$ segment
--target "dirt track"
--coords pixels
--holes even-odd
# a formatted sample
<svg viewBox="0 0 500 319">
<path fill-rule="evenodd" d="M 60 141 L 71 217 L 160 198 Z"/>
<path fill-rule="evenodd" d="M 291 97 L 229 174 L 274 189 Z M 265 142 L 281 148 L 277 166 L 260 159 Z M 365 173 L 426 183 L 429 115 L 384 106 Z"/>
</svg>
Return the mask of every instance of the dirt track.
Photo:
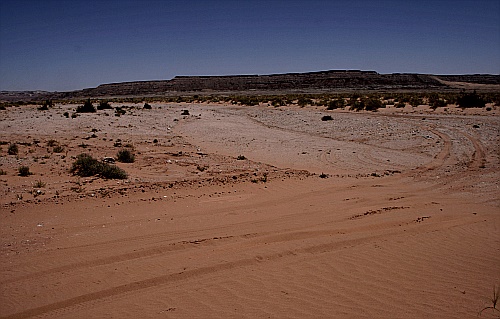
<svg viewBox="0 0 500 319">
<path fill-rule="evenodd" d="M 500 285 L 500 159 L 500 118 L 496 115 L 443 115 L 425 111 L 412 113 L 385 109 L 378 113 L 327 112 L 316 109 L 157 104 L 150 110 L 131 109 L 119 118 L 110 111 L 82 115 L 72 120 L 61 115 L 73 105 L 42 112 L 28 106 L 0 112 L 1 141 L 21 142 L 19 156 L 7 155 L 7 145 L 2 146 L 1 168 L 8 174 L 1 176 L 1 216 L 0 317 L 5 318 L 137 318 L 305 318 L 474 318 L 488 303 L 494 285 Z M 68 172 L 73 156 L 85 151 L 99 158 L 116 154 L 115 142 L 133 144 L 138 159 L 133 164 L 117 164 L 131 175 L 124 181 L 72 177 Z M 51 138 L 64 145 L 66 153 L 52 153 L 46 145 Z M 18 165 L 29 165 L 34 175 L 27 177 L 15 176 Z M 39 179 L 47 184 L 37 194 L 32 185 Z M 325 114 L 332 115 L 333 121 L 320 121 Z M 489 318 L 496 314 L 485 310 L 482 317 Z M 180 116 L 182 109 L 189 109 L 190 116 Z"/>
</svg>

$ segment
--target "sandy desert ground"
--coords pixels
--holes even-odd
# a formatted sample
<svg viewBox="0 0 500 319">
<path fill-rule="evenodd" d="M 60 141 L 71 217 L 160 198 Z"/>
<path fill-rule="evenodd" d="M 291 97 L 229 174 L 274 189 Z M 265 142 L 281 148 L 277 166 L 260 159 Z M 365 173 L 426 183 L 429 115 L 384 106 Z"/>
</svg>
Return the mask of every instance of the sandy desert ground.
<svg viewBox="0 0 500 319">
<path fill-rule="evenodd" d="M 12 107 L 0 112 L 1 174 L 0 179 L 0 318 L 478 318 L 499 318 L 500 311 L 482 308 L 492 306 L 493 289 L 500 284 L 500 117 L 497 110 L 429 110 L 424 107 L 404 109 L 387 108 L 375 113 L 320 110 L 312 107 L 246 107 L 223 105 L 156 103 L 151 111 L 142 109 L 142 105 L 130 105 L 125 115 L 117 117 L 111 109 L 67 119 L 62 113 L 72 113 L 76 105 L 59 105 L 45 112 L 33 106 Z M 114 155 L 123 146 L 133 146 L 136 162 L 116 164 L 128 172 L 128 180 L 106 180 L 96 177 L 76 177 L 68 172 L 76 155 L 86 152 L 97 158 Z M 31 176 L 23 177 L 16 175 L 20 165 L 30 166 Z M 15 142 L 19 144 L 19 155 L 7 155 L 8 144 Z M 62 153 L 53 153 L 54 144 L 65 148 Z M 321 121 L 322 115 L 332 115 L 333 121 Z M 190 115 L 181 115 L 181 110 L 189 110 Z"/>
</svg>

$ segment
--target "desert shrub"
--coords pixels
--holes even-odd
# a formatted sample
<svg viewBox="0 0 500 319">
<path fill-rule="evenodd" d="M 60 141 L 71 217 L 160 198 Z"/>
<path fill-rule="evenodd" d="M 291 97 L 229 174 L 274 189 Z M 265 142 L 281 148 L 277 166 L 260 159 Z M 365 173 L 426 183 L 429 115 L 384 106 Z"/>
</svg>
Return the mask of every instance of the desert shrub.
<svg viewBox="0 0 500 319">
<path fill-rule="evenodd" d="M 121 107 L 115 107 L 115 116 L 120 116 L 126 114 L 126 111 Z"/>
<path fill-rule="evenodd" d="M 420 105 L 423 105 L 424 103 L 422 98 L 416 96 L 412 96 L 414 97 L 411 97 L 409 102 L 412 107 L 416 107 Z"/>
<path fill-rule="evenodd" d="M 5 170 L 1 169 L 0 170 L 0 175 L 7 175 L 7 172 Z"/>
<path fill-rule="evenodd" d="M 364 101 L 364 109 L 368 111 L 376 111 L 377 109 L 382 107 L 382 102 L 377 98 L 370 98 L 365 100 Z"/>
<path fill-rule="evenodd" d="M 11 155 L 17 155 L 19 151 L 18 147 L 16 143 L 13 143 L 9 145 L 8 150 L 8 154 Z"/>
<path fill-rule="evenodd" d="M 42 104 L 43 105 L 39 107 L 38 110 L 43 110 L 43 111 L 47 110 L 51 107 L 53 107 L 53 102 L 51 100 L 47 100 Z"/>
<path fill-rule="evenodd" d="M 108 101 L 100 101 L 99 105 L 97 106 L 97 110 L 112 109 L 112 107 L 109 103 Z"/>
<path fill-rule="evenodd" d="M 364 101 L 356 101 L 358 100 L 351 102 L 350 110 L 359 111 L 364 109 L 365 107 Z"/>
<path fill-rule="evenodd" d="M 286 105 L 286 101 L 282 99 L 279 97 L 275 97 L 270 101 L 272 106 L 277 107 L 284 106 Z"/>
<path fill-rule="evenodd" d="M 115 165 L 110 165 L 110 164 L 101 162 L 94 158 L 88 154 L 83 153 L 83 154 L 78 155 L 75 161 L 72 165 L 70 172 L 76 175 L 83 177 L 95 176 L 97 175 L 109 179 L 126 179 L 127 175 L 125 171 Z"/>
<path fill-rule="evenodd" d="M 28 176 L 32 174 L 30 171 L 30 168 L 27 166 L 21 166 L 18 168 L 18 172 L 19 176 L 23 176 L 24 177 Z"/>
<path fill-rule="evenodd" d="M 64 112 L 63 115 L 64 116 L 67 118 L 69 118 L 69 113 L 68 112 Z"/>
<path fill-rule="evenodd" d="M 481 108 L 485 107 L 485 100 L 474 91 L 473 93 L 462 93 L 457 99 L 457 103 L 460 108 Z"/>
<path fill-rule="evenodd" d="M 439 107 L 445 107 L 447 106 L 447 102 L 445 100 L 441 99 L 436 99 L 438 100 L 433 100 L 433 101 L 429 103 L 431 108 L 433 109 L 437 109 Z"/>
<path fill-rule="evenodd" d="M 182 110 L 181 115 L 190 115 L 189 111 L 187 110 Z"/>
<path fill-rule="evenodd" d="M 64 147 L 60 145 L 57 145 L 53 147 L 53 153 L 62 153 L 66 150 L 65 149 Z"/>
<path fill-rule="evenodd" d="M 298 100 L 297 104 L 302 107 L 306 106 L 307 105 L 312 105 L 313 103 L 312 99 L 304 96 L 302 96 L 298 98 Z"/>
<path fill-rule="evenodd" d="M 331 110 L 339 108 L 343 108 L 345 105 L 345 101 L 342 97 L 341 99 L 337 99 L 329 101 L 327 105 L 327 110 Z"/>
<path fill-rule="evenodd" d="M 321 120 L 324 121 L 330 121 L 334 119 L 329 115 L 326 115 L 322 117 Z"/>
<path fill-rule="evenodd" d="M 96 112 L 96 108 L 95 108 L 89 98 L 84 104 L 83 106 L 81 105 L 77 107 L 76 112 L 79 113 L 94 113 Z"/>
<path fill-rule="evenodd" d="M 34 188 L 42 188 L 46 186 L 46 183 L 41 180 L 37 180 L 33 185 Z"/>
<path fill-rule="evenodd" d="M 237 160 L 246 160 L 246 157 L 243 155 L 239 155 L 237 158 Z"/>
<path fill-rule="evenodd" d="M 150 104 L 146 103 L 145 103 L 143 108 L 146 109 L 152 109 L 152 106 Z"/>
<path fill-rule="evenodd" d="M 53 139 L 49 139 L 51 140 L 47 141 L 47 146 L 49 147 L 53 147 L 59 145 L 59 142 Z"/>
<path fill-rule="evenodd" d="M 135 156 L 130 150 L 126 149 L 119 150 L 116 156 L 119 162 L 128 163 L 133 163 L 135 160 Z"/>
<path fill-rule="evenodd" d="M 128 177 L 125 171 L 117 166 L 115 165 L 111 165 L 106 163 L 102 163 L 102 168 L 99 174 L 101 176 L 104 178 L 109 179 L 125 179 Z"/>
<path fill-rule="evenodd" d="M 406 104 L 403 102 L 397 102 L 399 103 L 395 104 L 395 107 L 398 108 L 405 108 Z"/>
</svg>

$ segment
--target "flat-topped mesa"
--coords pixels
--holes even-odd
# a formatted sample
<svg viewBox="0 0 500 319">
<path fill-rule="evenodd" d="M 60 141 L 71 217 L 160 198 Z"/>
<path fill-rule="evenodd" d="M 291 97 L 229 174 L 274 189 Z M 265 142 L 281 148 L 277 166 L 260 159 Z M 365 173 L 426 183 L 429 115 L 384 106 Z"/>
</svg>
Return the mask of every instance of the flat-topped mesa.
<svg viewBox="0 0 500 319">
<path fill-rule="evenodd" d="M 440 87 L 444 85 L 435 79 L 427 75 L 413 74 L 393 74 L 385 75 L 372 71 L 350 70 L 331 70 L 329 71 L 323 71 L 303 73 L 294 73 L 263 75 L 214 76 L 178 76 L 171 80 L 172 88 L 177 91 L 234 91 L 257 90 L 263 91 L 268 90 L 304 90 L 349 89 L 375 89 L 387 87 L 390 88 L 415 88 L 426 89 L 434 87 Z"/>
<path fill-rule="evenodd" d="M 309 93 L 330 91 L 334 92 L 402 90 L 406 91 L 447 90 L 456 91 L 463 88 L 461 86 L 457 87 L 456 83 L 488 84 L 493 86 L 487 89 L 491 91 L 499 91 L 496 86 L 500 86 L 500 75 L 479 74 L 459 75 L 438 75 L 407 73 L 380 74 L 375 71 L 349 70 L 330 70 L 301 73 L 293 73 L 258 75 L 254 74 L 244 75 L 200 76 L 177 76 L 170 80 L 139 81 L 103 84 L 95 88 L 91 88 L 69 92 L 0 92 L 0 100 L 6 101 L 21 100 L 68 99 L 115 97 L 162 96 L 199 92 L 209 94 L 227 93 L 234 92 L 240 94 L 245 92 L 263 94 L 267 92 L 285 94 L 294 92 Z"/>
</svg>

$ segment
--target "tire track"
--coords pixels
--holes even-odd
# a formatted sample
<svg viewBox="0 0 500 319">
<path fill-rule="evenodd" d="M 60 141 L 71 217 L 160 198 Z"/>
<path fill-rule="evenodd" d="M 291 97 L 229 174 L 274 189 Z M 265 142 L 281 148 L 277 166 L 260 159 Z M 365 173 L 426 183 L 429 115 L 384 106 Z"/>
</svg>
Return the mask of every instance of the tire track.
<svg viewBox="0 0 500 319">
<path fill-rule="evenodd" d="M 254 266 L 264 262 L 270 262 L 289 257 L 294 258 L 298 255 L 327 253 L 353 247 L 378 240 L 385 240 L 401 235 L 401 230 L 391 228 L 391 232 L 384 229 L 375 234 L 371 231 L 366 232 L 367 236 L 363 236 L 359 238 L 328 242 L 324 242 L 292 250 L 288 250 L 276 252 L 269 254 L 258 254 L 251 257 L 238 259 L 233 261 L 218 263 L 214 265 L 173 273 L 161 275 L 146 279 L 123 284 L 118 286 L 78 296 L 57 302 L 15 313 L 1 318 L 4 319 L 23 319 L 43 315 L 51 312 L 63 310 L 67 308 L 75 307 L 87 303 L 141 290 L 185 280 L 209 274 L 219 273 L 237 268 Z M 445 223 L 433 223 L 425 225 L 417 224 L 408 230 L 415 233 L 433 232 L 472 223 L 466 220 L 450 220 Z M 284 241 L 295 240 L 294 236 L 290 234 L 278 234 L 274 241 L 278 243 Z M 301 239 L 312 236 L 315 237 L 314 232 L 306 232 L 302 234 Z M 325 232 L 319 231 L 320 234 Z"/>
<path fill-rule="evenodd" d="M 189 246 L 193 247 L 198 246 L 203 243 L 206 244 L 210 242 L 215 241 L 233 238 L 235 236 L 226 236 L 224 237 L 216 237 L 205 239 L 186 241 L 182 241 L 169 244 L 165 246 L 159 246 L 133 252 L 97 259 L 90 260 L 84 262 L 74 263 L 33 273 L 27 275 L 11 278 L 3 281 L 0 284 L 6 284 L 18 281 L 27 280 L 61 272 L 72 271 L 83 268 L 88 268 L 100 266 L 137 259 L 162 255 L 166 253 L 184 250 Z M 238 237 L 250 236 L 252 234 L 246 234 Z"/>
<path fill-rule="evenodd" d="M 480 168 L 484 168 L 484 167 L 486 163 L 486 153 L 485 148 L 480 141 L 480 140 L 464 132 L 459 132 L 464 136 L 473 144 L 474 148 L 474 153 L 472 154 L 472 158 L 468 165 L 469 169 L 472 170 L 476 170 Z"/>
</svg>

